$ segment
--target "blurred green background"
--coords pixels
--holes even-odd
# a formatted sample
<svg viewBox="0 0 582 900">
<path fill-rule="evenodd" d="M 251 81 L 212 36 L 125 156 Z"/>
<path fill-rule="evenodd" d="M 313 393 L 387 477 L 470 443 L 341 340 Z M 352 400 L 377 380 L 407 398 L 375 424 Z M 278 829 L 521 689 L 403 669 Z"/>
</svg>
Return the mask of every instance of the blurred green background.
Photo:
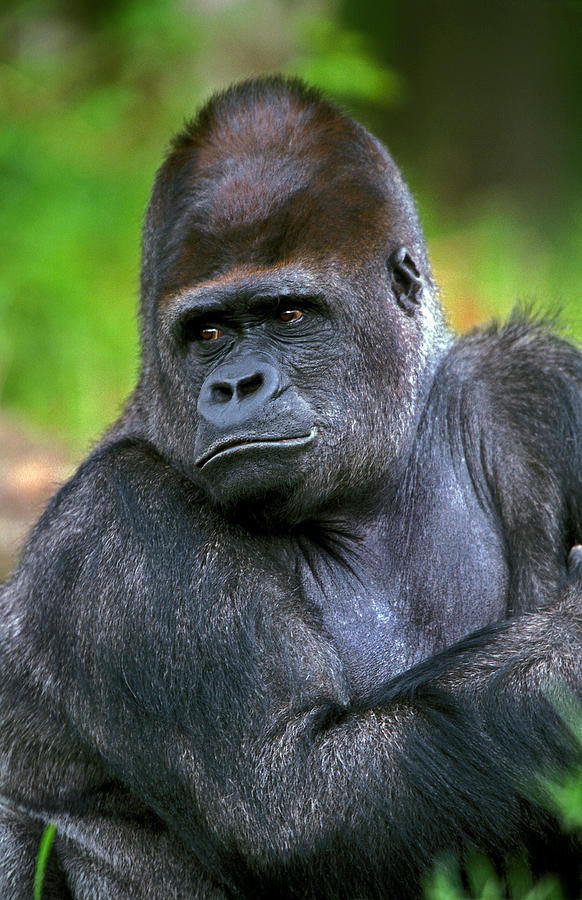
<svg viewBox="0 0 582 900">
<path fill-rule="evenodd" d="M 153 178 L 170 137 L 212 91 L 242 77 L 276 71 L 299 74 L 323 88 L 388 143 L 417 199 L 436 274 L 452 324 L 461 330 L 491 316 L 504 317 L 518 298 L 536 300 L 542 309 L 562 308 L 567 335 L 582 338 L 580 271 L 582 253 L 582 3 L 562 0 L 490 3 L 348 0 L 273 0 L 259 3 L 234 0 L 57 0 L 4 2 L 0 12 L 0 406 L 8 415 L 60 436 L 76 455 L 114 418 L 137 375 L 136 306 L 141 221 Z"/>
</svg>

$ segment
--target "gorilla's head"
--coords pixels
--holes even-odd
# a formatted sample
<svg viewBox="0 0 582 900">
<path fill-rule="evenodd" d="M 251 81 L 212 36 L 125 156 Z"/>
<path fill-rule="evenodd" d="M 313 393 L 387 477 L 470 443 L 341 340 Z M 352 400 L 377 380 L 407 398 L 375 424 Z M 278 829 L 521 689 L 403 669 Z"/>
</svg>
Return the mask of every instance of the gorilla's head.
<svg viewBox="0 0 582 900">
<path fill-rule="evenodd" d="M 377 485 L 397 472 L 408 453 L 430 381 L 448 338 L 429 267 L 424 240 L 411 196 L 387 150 L 368 131 L 299 81 L 276 78 L 244 82 L 213 98 L 177 139 L 158 174 L 146 219 L 142 281 L 143 367 L 138 396 L 150 439 L 229 515 L 250 502 L 293 522 L 312 517 L 324 508 L 345 503 L 353 492 L 377 491 Z"/>
</svg>

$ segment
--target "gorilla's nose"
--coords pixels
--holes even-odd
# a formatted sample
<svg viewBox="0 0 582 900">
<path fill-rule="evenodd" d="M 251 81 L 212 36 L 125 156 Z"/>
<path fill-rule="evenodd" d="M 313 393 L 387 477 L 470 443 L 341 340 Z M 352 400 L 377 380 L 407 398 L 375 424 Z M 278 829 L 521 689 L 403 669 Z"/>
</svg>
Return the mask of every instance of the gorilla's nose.
<svg viewBox="0 0 582 900">
<path fill-rule="evenodd" d="M 205 381 L 201 389 L 197 405 L 199 414 L 212 425 L 223 429 L 227 429 L 259 414 L 262 408 L 277 392 L 279 385 L 279 374 L 274 365 L 262 359 L 252 356 L 245 356 L 236 361 L 218 367 Z"/>
</svg>

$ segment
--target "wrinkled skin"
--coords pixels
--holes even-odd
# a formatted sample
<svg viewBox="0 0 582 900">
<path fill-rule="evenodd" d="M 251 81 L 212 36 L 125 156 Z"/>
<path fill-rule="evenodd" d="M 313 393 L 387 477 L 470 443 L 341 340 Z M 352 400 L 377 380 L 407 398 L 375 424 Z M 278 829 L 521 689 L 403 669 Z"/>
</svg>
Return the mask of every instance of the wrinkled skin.
<svg viewBox="0 0 582 900">
<path fill-rule="evenodd" d="M 436 857 L 452 852 L 464 863 L 475 849 L 490 855 L 502 874 L 509 859 L 526 859 L 537 873 L 556 872 L 577 892 L 577 839 L 562 835 L 536 777 L 561 770 L 578 760 L 579 750 L 559 711 L 580 696 L 581 626 L 582 358 L 577 350 L 525 316 L 457 339 L 445 327 L 413 202 L 388 152 L 362 127 L 297 82 L 276 79 L 245 83 L 213 99 L 175 142 L 156 179 L 145 227 L 141 309 L 143 361 L 139 382 L 120 419 L 54 499 L 32 533 L 20 565 L 1 593 L 0 896 L 30 898 L 39 839 L 46 822 L 56 822 L 56 836 L 45 879 L 44 898 L 415 898 Z"/>
</svg>

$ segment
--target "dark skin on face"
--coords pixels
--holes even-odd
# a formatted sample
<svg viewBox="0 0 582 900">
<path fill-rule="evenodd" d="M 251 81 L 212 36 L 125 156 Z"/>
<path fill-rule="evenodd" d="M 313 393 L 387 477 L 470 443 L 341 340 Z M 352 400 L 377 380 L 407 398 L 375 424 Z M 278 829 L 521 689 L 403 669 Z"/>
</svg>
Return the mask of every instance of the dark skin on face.
<svg viewBox="0 0 582 900">
<path fill-rule="evenodd" d="M 44 900 L 164 898 L 418 898 L 436 858 L 452 853 L 464 867 L 474 851 L 489 855 L 502 880 L 515 861 L 562 878 L 566 896 L 578 896 L 580 848 L 575 834 L 564 835 L 539 786 L 539 773 L 565 771 L 581 754 L 558 710 L 581 700 L 582 356 L 543 323 L 523 315 L 457 339 L 445 327 L 413 201 L 389 153 L 372 135 L 300 82 L 266 79 L 243 83 L 212 99 L 174 143 L 156 178 L 145 226 L 141 287 L 142 365 L 139 382 L 121 417 L 52 502 L 31 535 L 20 565 L 0 594 L 0 897 L 31 897 L 39 839 L 47 821 L 57 825 L 43 890 Z"/>
</svg>

